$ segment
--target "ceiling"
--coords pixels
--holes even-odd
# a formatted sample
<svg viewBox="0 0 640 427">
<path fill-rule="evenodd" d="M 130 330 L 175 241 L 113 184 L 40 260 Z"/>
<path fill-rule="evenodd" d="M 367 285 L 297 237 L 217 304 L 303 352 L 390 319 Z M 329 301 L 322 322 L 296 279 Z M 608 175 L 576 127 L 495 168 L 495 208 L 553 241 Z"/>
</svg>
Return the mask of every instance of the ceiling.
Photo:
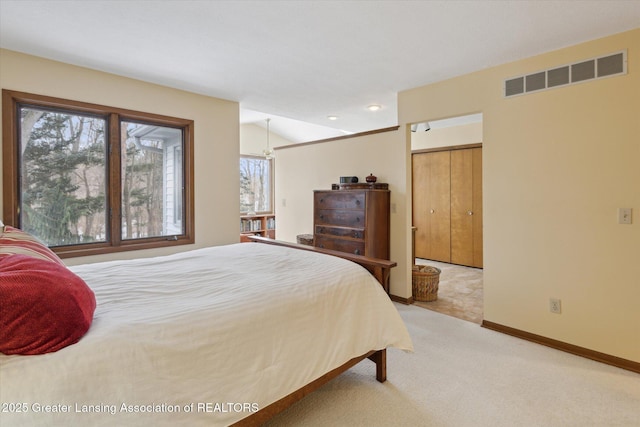
<svg viewBox="0 0 640 427">
<path fill-rule="evenodd" d="M 593 1 L 570 0 L 518 1 L 398 1 L 301 1 L 81 0 L 0 0 L 0 47 L 198 93 L 240 102 L 241 122 L 263 125 L 265 117 L 271 117 L 271 130 L 294 142 L 307 141 L 397 125 L 397 92 L 634 28 L 640 27 L 640 0 L 626 1 L 609 0 Z M 380 111 L 368 111 L 367 105 L 381 105 Z"/>
</svg>

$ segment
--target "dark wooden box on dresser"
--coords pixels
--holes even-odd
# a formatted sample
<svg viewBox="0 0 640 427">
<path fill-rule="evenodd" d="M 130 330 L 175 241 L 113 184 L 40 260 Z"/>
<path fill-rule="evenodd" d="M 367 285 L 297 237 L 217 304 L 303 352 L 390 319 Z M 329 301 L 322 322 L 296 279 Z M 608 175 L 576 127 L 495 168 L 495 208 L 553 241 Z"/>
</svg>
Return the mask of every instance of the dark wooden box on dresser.
<svg viewBox="0 0 640 427">
<path fill-rule="evenodd" d="M 390 192 L 387 184 L 378 183 L 374 184 L 333 184 L 333 190 L 314 190 L 314 246 L 322 248 L 388 260 L 390 256 Z"/>
</svg>

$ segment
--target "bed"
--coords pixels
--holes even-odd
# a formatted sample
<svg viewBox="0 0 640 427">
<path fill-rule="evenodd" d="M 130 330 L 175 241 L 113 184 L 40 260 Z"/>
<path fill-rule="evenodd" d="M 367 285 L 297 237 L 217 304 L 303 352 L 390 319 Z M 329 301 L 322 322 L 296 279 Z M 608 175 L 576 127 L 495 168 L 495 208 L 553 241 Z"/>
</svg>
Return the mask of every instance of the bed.
<svg viewBox="0 0 640 427">
<path fill-rule="evenodd" d="M 48 354 L 33 356 L 0 354 L 0 424 L 15 426 L 79 425 L 106 426 L 188 425 L 195 426 L 257 425 L 364 358 L 375 361 L 378 381 L 385 381 L 386 347 L 412 351 L 411 338 L 383 287 L 366 268 L 380 272 L 375 265 L 364 268 L 354 262 L 312 250 L 255 243 L 243 243 L 207 248 L 154 258 L 106 262 L 69 267 L 94 291 L 97 304 L 90 329 L 77 343 Z"/>
</svg>

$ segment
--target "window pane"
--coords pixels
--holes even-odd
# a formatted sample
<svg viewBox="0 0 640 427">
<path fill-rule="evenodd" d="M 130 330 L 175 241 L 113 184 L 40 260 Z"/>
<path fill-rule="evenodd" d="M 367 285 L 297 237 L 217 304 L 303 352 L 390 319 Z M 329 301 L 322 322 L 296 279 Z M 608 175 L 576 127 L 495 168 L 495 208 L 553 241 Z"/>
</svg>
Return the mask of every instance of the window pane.
<svg viewBox="0 0 640 427">
<path fill-rule="evenodd" d="M 121 126 L 121 133 L 125 142 L 122 153 L 122 191 L 121 195 L 122 227 L 122 240 L 151 237 L 179 235 L 184 234 L 183 213 L 183 136 L 181 129 L 122 121 Z"/>
<path fill-rule="evenodd" d="M 22 106 L 19 110 L 20 120 L 19 136 L 20 158 L 20 224 L 23 229 L 35 235 L 49 246 L 60 246 L 106 240 L 106 154 L 105 135 L 106 123 L 103 118 Z"/>
<path fill-rule="evenodd" d="M 271 160 L 263 158 L 240 157 L 240 199 L 241 213 L 272 212 L 271 199 Z"/>
</svg>

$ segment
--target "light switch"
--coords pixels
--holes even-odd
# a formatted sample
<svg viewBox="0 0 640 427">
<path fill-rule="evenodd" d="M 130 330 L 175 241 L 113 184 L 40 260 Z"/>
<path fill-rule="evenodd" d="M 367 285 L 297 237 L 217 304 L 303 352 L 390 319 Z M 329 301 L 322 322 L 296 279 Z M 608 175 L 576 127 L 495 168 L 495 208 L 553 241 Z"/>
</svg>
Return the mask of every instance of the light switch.
<svg viewBox="0 0 640 427">
<path fill-rule="evenodd" d="M 631 224 L 632 222 L 632 208 L 619 208 L 618 211 L 618 223 L 621 224 Z"/>
</svg>

